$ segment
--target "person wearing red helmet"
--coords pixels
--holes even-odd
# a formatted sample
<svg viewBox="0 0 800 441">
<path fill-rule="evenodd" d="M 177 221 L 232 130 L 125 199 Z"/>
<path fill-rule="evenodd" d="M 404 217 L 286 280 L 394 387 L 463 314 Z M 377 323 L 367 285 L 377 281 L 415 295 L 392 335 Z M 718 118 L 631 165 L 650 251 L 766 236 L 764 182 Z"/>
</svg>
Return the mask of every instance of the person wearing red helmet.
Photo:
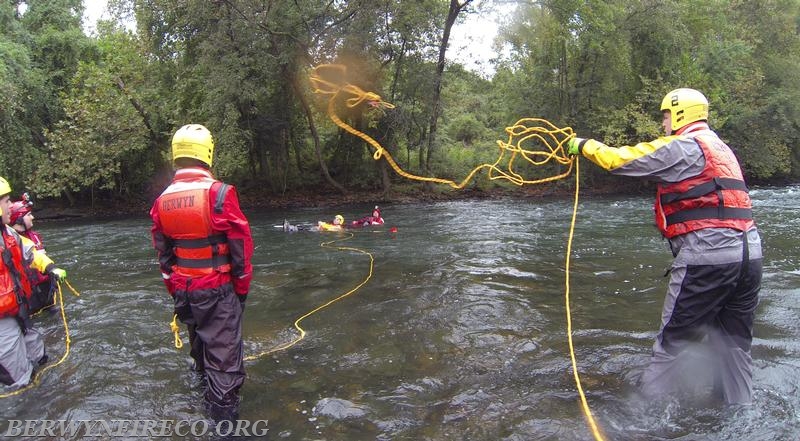
<svg viewBox="0 0 800 441">
<path fill-rule="evenodd" d="M 22 236 L 31 240 L 37 250 L 46 253 L 41 237 L 38 232 L 32 229 L 34 217 L 32 210 L 33 203 L 27 193 L 24 193 L 21 199 L 12 203 L 10 210 L 10 226 Z M 32 291 L 29 301 L 29 308 L 30 314 L 34 314 L 44 308 L 54 305 L 54 286 L 49 276 L 34 269 L 28 268 L 27 275 Z"/>
<path fill-rule="evenodd" d="M 371 214 L 360 219 L 352 221 L 351 226 L 354 227 L 359 227 L 375 225 L 380 225 L 384 224 L 384 219 L 382 218 L 380 208 L 376 205 L 373 210 Z"/>
</svg>

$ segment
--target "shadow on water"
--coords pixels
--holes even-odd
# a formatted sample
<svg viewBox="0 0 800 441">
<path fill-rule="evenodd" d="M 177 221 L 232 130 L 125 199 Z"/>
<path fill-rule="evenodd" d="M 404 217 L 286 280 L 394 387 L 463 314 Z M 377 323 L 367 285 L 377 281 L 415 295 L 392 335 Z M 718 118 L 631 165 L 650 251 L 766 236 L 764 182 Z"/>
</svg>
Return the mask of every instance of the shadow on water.
<svg viewBox="0 0 800 441">
<path fill-rule="evenodd" d="M 248 378 L 242 391 L 241 419 L 269 421 L 270 439 L 309 440 L 592 440 L 581 411 L 569 363 L 564 306 L 564 255 L 571 211 L 568 200 L 509 200 L 396 205 L 383 207 L 388 226 L 398 226 L 397 235 L 382 228 L 360 231 L 343 245 L 365 249 L 376 257 L 373 278 L 353 295 L 304 320 L 307 337 L 296 346 L 247 363 Z M 662 277 L 672 258 L 651 224 L 650 200 L 639 198 L 583 198 L 573 248 L 571 308 L 577 361 L 589 405 L 608 440 L 792 439 L 800 428 L 798 401 L 800 266 L 796 252 L 800 230 L 795 201 L 800 188 L 753 190 L 765 251 L 765 275 L 754 338 L 755 405 L 741 408 L 723 407 L 707 398 L 706 367 L 700 362 L 686 369 L 698 393 L 694 400 L 651 402 L 639 398 L 635 384 L 646 363 L 658 325 L 666 280 Z M 148 218 L 39 225 L 50 255 L 67 270 L 81 297 L 66 296 L 73 350 L 66 363 L 47 373 L 38 388 L 0 402 L 3 419 L 203 419 L 201 379 L 189 372 L 188 348 L 175 350 L 169 328 L 171 305 L 161 283 L 149 237 Z M 309 223 L 333 215 L 318 209 L 288 211 L 249 213 L 256 245 L 253 284 L 245 315 L 245 353 L 256 353 L 287 342 L 297 336 L 291 324 L 299 316 L 352 288 L 367 276 L 368 256 L 319 247 L 336 235 L 305 232 L 288 234 L 275 227 L 286 220 Z M 39 317 L 50 353 L 57 357 L 64 351 L 63 331 L 57 315 Z M 343 211 L 346 218 L 360 217 L 372 207 L 358 206 Z"/>
</svg>

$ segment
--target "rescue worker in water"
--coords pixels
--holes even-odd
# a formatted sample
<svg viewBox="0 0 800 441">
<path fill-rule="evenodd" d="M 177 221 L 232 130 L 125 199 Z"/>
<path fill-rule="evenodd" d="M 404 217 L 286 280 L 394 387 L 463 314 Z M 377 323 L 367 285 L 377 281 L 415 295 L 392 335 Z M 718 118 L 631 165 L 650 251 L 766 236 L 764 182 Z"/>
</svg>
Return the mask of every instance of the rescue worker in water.
<svg viewBox="0 0 800 441">
<path fill-rule="evenodd" d="M 47 255 L 36 248 L 35 244 L 10 227 L 11 205 L 10 196 L 11 188 L 6 180 L 0 177 L 0 213 L 2 220 L 0 227 L 0 288 L 0 383 L 14 387 L 22 387 L 30 382 L 36 368 L 47 362 L 47 358 L 41 332 L 32 326 L 30 318 L 29 304 L 31 293 L 31 284 L 28 278 L 28 269 L 32 269 L 49 275 L 52 280 L 66 279 L 66 271 L 57 267 Z"/>
<path fill-rule="evenodd" d="M 151 232 L 164 282 L 173 300 L 178 319 L 187 326 L 195 370 L 206 377 L 205 403 L 210 417 L 216 421 L 238 419 L 239 391 L 245 379 L 243 360 L 242 318 L 252 276 L 251 260 L 253 247 L 249 223 L 240 208 L 235 188 L 215 179 L 210 172 L 214 147 L 212 136 L 205 126 L 190 123 L 177 130 L 172 139 L 172 157 L 176 171 L 172 182 L 155 201 L 150 212 L 153 223 Z"/>
<path fill-rule="evenodd" d="M 27 193 L 23 193 L 21 200 L 11 203 L 9 225 L 22 236 L 30 240 L 34 245 L 37 251 L 46 254 L 42 239 L 38 232 L 33 229 L 34 216 L 32 212 L 33 203 Z M 55 305 L 55 294 L 57 286 L 48 274 L 40 272 L 33 268 L 28 266 L 26 273 L 31 286 L 32 293 L 29 299 L 29 312 L 32 316 L 41 310 Z M 54 308 L 52 312 L 58 310 Z"/>
<path fill-rule="evenodd" d="M 680 88 L 670 92 L 662 99 L 663 126 L 666 135 L 650 142 L 615 148 L 591 139 L 572 138 L 568 144 L 568 154 L 581 155 L 614 174 L 651 179 L 657 182 L 655 209 L 655 224 L 668 241 L 674 256 L 666 298 L 663 306 L 660 329 L 655 341 L 650 362 L 641 379 L 643 390 L 651 396 L 673 392 L 685 377 L 698 374 L 684 371 L 682 364 L 691 344 L 706 341 L 712 360 L 707 369 L 715 375 L 714 393 L 730 404 L 750 404 L 753 393 L 751 348 L 754 318 L 762 274 L 762 253 L 760 237 L 753 220 L 751 202 L 739 163 L 733 152 L 708 126 L 709 106 L 707 98 L 696 89 Z"/>
</svg>

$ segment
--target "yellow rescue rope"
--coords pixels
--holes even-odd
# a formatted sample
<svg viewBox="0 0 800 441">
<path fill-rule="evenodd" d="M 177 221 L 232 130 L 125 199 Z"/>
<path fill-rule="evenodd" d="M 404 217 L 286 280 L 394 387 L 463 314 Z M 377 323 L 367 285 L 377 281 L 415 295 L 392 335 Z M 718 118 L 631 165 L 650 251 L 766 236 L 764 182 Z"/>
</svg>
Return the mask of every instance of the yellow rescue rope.
<svg viewBox="0 0 800 441">
<path fill-rule="evenodd" d="M 305 338 L 306 332 L 300 325 L 303 320 L 329 306 L 349 296 L 355 292 L 368 282 L 372 276 L 374 265 L 374 256 L 369 252 L 358 248 L 342 246 L 332 246 L 332 244 L 348 240 L 354 236 L 352 232 L 345 237 L 321 243 L 320 246 L 331 248 L 341 251 L 351 251 L 367 255 L 370 258 L 368 274 L 360 283 L 350 290 L 343 294 L 323 304 L 304 314 L 294 321 L 294 326 L 300 334 L 296 338 L 287 343 L 257 354 L 244 357 L 244 361 L 252 361 L 269 354 L 285 350 L 297 344 Z"/>
<path fill-rule="evenodd" d="M 360 283 L 350 290 L 339 296 L 323 304 L 304 314 L 295 320 L 294 327 L 300 333 L 296 338 L 289 342 L 260 353 L 244 357 L 245 362 L 255 360 L 269 354 L 285 350 L 297 344 L 305 338 L 306 332 L 300 325 L 303 320 L 325 308 L 349 296 L 355 292 L 368 282 L 372 276 L 374 265 L 374 256 L 369 252 L 358 248 L 339 246 L 331 246 L 331 244 L 344 241 L 354 237 L 353 233 L 347 233 L 348 235 L 342 238 L 324 242 L 319 245 L 322 247 L 332 248 L 341 251 L 351 251 L 367 255 L 370 259 L 368 275 Z M 177 322 L 177 314 L 174 314 L 170 327 L 171 331 L 174 335 L 174 344 L 177 349 L 182 349 L 183 343 L 180 334 L 180 328 Z"/>
<path fill-rule="evenodd" d="M 59 361 L 53 364 L 47 365 L 35 373 L 30 383 L 25 386 L 5 394 L 0 394 L 0 399 L 18 395 L 36 386 L 45 372 L 63 363 L 70 353 L 70 345 L 71 341 L 68 323 L 65 312 L 61 282 L 62 280 L 56 281 L 58 297 L 57 302 L 60 306 L 60 311 L 65 333 L 65 351 Z M 81 295 L 65 278 L 63 281 L 76 297 Z M 46 308 L 56 305 L 55 298 L 54 303 Z"/>
<path fill-rule="evenodd" d="M 596 440 L 604 440 L 593 417 L 582 387 L 578 371 L 572 336 L 572 323 L 570 303 L 570 267 L 573 237 L 577 214 L 579 198 L 579 160 L 575 160 L 575 194 L 572 214 L 567 244 L 565 264 L 565 303 L 568 343 L 570 356 L 575 383 L 580 396 L 583 411 L 592 432 Z"/>
<path fill-rule="evenodd" d="M 519 186 L 549 182 L 564 178 L 571 173 L 573 164 L 575 164 L 575 198 L 567 246 L 565 269 L 565 282 L 566 286 L 565 299 L 568 343 L 573 374 L 581 402 L 581 407 L 595 439 L 600 440 L 604 439 L 594 419 L 583 390 L 578 371 L 572 336 L 572 322 L 570 306 L 570 257 L 579 197 L 579 178 L 578 159 L 567 155 L 564 144 L 575 135 L 570 127 L 558 128 L 547 120 L 536 118 L 523 118 L 504 130 L 508 135 L 508 142 L 497 141 L 501 153 L 493 164 L 484 163 L 476 167 L 459 183 L 448 179 L 418 176 L 407 172 L 400 168 L 389 153 L 373 138 L 342 121 L 335 113 L 336 99 L 343 95 L 347 107 L 352 108 L 364 103 L 379 109 L 391 109 L 395 106 L 383 101 L 380 96 L 372 92 L 366 92 L 359 88 L 344 81 L 346 69 L 343 65 L 323 64 L 314 68 L 310 74 L 310 80 L 315 93 L 328 96 L 327 112 L 330 119 L 338 126 L 349 133 L 362 139 L 375 149 L 373 159 L 378 160 L 383 156 L 397 174 L 409 179 L 448 185 L 455 189 L 464 188 L 480 170 L 488 169 L 489 180 L 504 179 Z M 568 166 L 567 170 L 554 176 L 537 179 L 528 179 L 514 171 L 513 164 L 518 155 L 533 165 L 540 166 L 552 160 L 559 164 Z M 529 150 L 521 146 L 530 141 L 540 143 L 546 147 L 545 151 Z M 501 169 L 499 165 L 508 156 L 506 169 Z"/>
<path fill-rule="evenodd" d="M 174 314 L 172 322 L 170 324 L 170 328 L 174 335 L 174 344 L 177 349 L 181 349 L 183 347 L 183 343 L 179 333 L 180 329 L 177 323 L 177 314 Z"/>
<path fill-rule="evenodd" d="M 382 156 L 399 176 L 414 180 L 448 185 L 455 189 L 464 188 L 480 170 L 487 169 L 490 180 L 503 179 L 519 186 L 549 182 L 564 178 L 570 174 L 574 160 L 567 155 L 563 145 L 575 135 L 570 127 L 559 128 L 546 120 L 538 118 L 523 118 L 504 130 L 508 135 L 508 141 L 497 141 L 500 152 L 496 161 L 492 164 L 486 163 L 477 166 L 459 183 L 449 179 L 419 176 L 405 171 L 397 164 L 391 154 L 380 145 L 375 139 L 342 121 L 335 113 L 336 99 L 342 96 L 347 107 L 352 108 L 364 103 L 378 109 L 392 109 L 393 105 L 382 100 L 380 96 L 372 92 L 367 92 L 353 85 L 334 81 L 326 77 L 334 77 L 341 82 L 346 70 L 345 66 L 325 64 L 318 66 L 311 71 L 310 80 L 315 93 L 328 96 L 327 112 L 330 119 L 338 126 L 349 133 L 362 139 L 375 149 L 373 160 L 379 160 Z M 527 179 L 514 170 L 514 163 L 518 156 L 533 165 L 540 166 L 552 161 L 569 167 L 566 171 L 554 176 L 537 179 Z M 531 150 L 522 147 L 524 143 L 538 141 L 547 147 L 547 151 Z M 499 166 L 503 161 L 507 161 L 504 169 Z"/>
</svg>

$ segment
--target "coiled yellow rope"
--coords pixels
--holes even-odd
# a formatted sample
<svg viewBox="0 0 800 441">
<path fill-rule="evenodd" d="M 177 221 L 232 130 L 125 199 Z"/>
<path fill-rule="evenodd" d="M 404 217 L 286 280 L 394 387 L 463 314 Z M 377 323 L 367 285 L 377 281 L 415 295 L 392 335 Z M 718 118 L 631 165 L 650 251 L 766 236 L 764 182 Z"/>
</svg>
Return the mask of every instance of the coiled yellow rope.
<svg viewBox="0 0 800 441">
<path fill-rule="evenodd" d="M 58 300 L 57 302 L 60 306 L 60 311 L 65 333 L 65 351 L 59 361 L 55 363 L 47 365 L 35 373 L 30 383 L 25 386 L 5 394 L 0 394 L 0 399 L 18 395 L 36 386 L 45 372 L 63 363 L 67 358 L 70 352 L 70 345 L 71 341 L 68 323 L 65 312 L 62 289 L 61 284 L 61 280 L 56 281 L 57 285 Z M 76 297 L 81 295 L 65 278 L 63 281 Z M 54 306 L 56 302 L 54 298 L 54 303 L 44 309 Z"/>
<path fill-rule="evenodd" d="M 347 237 L 321 243 L 320 246 L 331 248 L 341 251 L 351 251 L 367 255 L 370 260 L 368 274 L 362 281 L 353 288 L 345 293 L 323 304 L 304 314 L 294 321 L 294 326 L 300 334 L 296 338 L 287 343 L 257 354 L 251 355 L 244 357 L 244 361 L 252 361 L 269 354 L 285 350 L 297 344 L 305 338 L 306 332 L 300 325 L 303 320 L 329 306 L 349 296 L 355 292 L 368 282 L 372 276 L 374 267 L 374 256 L 369 252 L 358 248 L 342 246 L 332 246 L 332 244 L 348 240 L 354 236 L 353 233 L 347 233 Z"/>
<path fill-rule="evenodd" d="M 549 182 L 564 178 L 570 174 L 575 163 L 575 198 L 567 246 L 565 269 L 565 280 L 566 288 L 565 297 L 568 343 L 573 374 L 581 402 L 581 407 L 595 439 L 600 440 L 604 439 L 592 415 L 580 381 L 572 337 L 572 321 L 570 307 L 570 257 L 579 197 L 579 178 L 578 159 L 568 156 L 563 145 L 575 136 L 571 128 L 558 128 L 547 120 L 536 118 L 523 118 L 504 130 L 508 135 L 508 142 L 497 141 L 501 153 L 493 164 L 484 163 L 476 167 L 459 183 L 448 179 L 418 176 L 407 172 L 400 168 L 388 152 L 373 138 L 342 121 L 335 113 L 336 99 L 343 95 L 346 106 L 352 108 L 365 103 L 377 108 L 387 109 L 394 108 L 392 104 L 384 102 L 379 95 L 361 89 L 345 82 L 346 67 L 342 65 L 323 64 L 314 68 L 310 75 L 310 81 L 315 93 L 328 96 L 327 112 L 330 119 L 338 126 L 349 133 L 362 139 L 375 149 L 373 159 L 378 160 L 383 156 L 397 174 L 409 179 L 448 185 L 455 189 L 464 188 L 480 170 L 487 169 L 490 180 L 503 179 L 519 186 Z M 540 166 L 552 161 L 568 166 L 567 170 L 554 176 L 537 179 L 528 179 L 514 171 L 513 164 L 518 155 L 533 165 Z M 546 146 L 546 150 L 529 150 L 521 146 L 530 141 Z M 508 154 L 506 169 L 501 169 L 500 165 Z"/>
</svg>

